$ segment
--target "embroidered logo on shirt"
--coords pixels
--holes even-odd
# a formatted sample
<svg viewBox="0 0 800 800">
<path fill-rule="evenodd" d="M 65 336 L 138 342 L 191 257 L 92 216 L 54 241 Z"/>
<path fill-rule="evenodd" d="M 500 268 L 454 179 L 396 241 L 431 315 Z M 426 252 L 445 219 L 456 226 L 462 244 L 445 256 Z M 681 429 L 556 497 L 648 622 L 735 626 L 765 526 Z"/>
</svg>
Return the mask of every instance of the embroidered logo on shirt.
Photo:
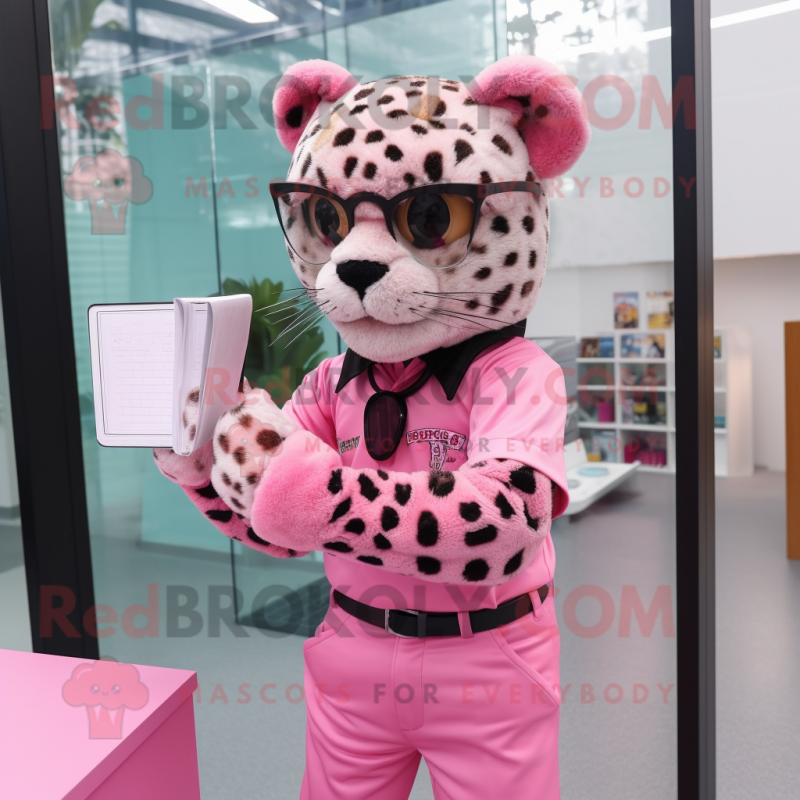
<svg viewBox="0 0 800 800">
<path fill-rule="evenodd" d="M 339 453 L 343 454 L 346 452 L 357 448 L 359 444 L 361 436 L 357 436 L 347 440 L 338 440 L 338 445 Z"/>
<path fill-rule="evenodd" d="M 427 442 L 431 448 L 430 468 L 439 470 L 443 467 L 449 450 L 463 451 L 466 441 L 466 435 L 444 429 L 430 428 L 407 431 L 407 444 L 419 442 Z"/>
</svg>

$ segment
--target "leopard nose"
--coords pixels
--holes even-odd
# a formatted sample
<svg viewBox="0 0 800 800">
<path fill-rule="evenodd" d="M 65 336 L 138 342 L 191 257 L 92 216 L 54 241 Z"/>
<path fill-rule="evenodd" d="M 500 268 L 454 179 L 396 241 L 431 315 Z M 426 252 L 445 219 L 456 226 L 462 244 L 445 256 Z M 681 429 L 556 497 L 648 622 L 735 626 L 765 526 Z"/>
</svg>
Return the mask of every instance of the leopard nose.
<svg viewBox="0 0 800 800">
<path fill-rule="evenodd" d="M 338 277 L 343 283 L 357 291 L 362 301 L 367 289 L 383 277 L 390 270 L 387 265 L 379 262 L 364 260 L 349 260 L 338 264 L 336 269 Z"/>
</svg>

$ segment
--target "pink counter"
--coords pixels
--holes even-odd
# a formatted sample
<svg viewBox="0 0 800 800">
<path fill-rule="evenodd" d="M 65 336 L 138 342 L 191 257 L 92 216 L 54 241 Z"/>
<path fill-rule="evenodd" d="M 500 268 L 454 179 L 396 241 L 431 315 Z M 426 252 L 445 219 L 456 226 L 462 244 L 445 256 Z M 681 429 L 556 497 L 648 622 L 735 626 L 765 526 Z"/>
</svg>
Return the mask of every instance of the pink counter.
<svg viewBox="0 0 800 800">
<path fill-rule="evenodd" d="M 92 661 L 0 650 L 0 799 L 11 800 L 200 800 L 192 693 L 197 686 L 196 673 L 190 671 Z"/>
</svg>

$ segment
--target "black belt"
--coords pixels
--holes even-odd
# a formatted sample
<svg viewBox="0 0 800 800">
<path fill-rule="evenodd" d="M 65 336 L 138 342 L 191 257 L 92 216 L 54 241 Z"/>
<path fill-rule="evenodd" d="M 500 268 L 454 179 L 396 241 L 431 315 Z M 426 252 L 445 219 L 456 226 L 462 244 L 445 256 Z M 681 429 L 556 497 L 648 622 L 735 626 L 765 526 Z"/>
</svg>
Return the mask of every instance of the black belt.
<svg viewBox="0 0 800 800">
<path fill-rule="evenodd" d="M 364 621 L 402 638 L 422 638 L 434 636 L 461 636 L 458 614 L 454 612 L 422 612 L 413 610 L 381 609 L 359 602 L 334 589 L 334 599 L 341 609 L 359 620 Z M 524 594 L 494 609 L 483 609 L 469 612 L 469 616 L 472 632 L 478 633 L 490 630 L 509 623 L 526 615 L 533 610 L 533 604 L 529 594 Z M 549 585 L 544 585 L 536 589 L 543 604 L 549 593 Z"/>
</svg>

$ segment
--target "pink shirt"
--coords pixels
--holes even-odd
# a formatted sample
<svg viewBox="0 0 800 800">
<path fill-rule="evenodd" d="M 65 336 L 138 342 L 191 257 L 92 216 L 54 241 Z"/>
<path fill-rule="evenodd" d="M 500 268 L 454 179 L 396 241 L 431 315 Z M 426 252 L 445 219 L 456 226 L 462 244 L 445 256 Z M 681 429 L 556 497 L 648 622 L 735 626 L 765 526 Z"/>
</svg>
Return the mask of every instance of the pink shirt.
<svg viewBox="0 0 800 800">
<path fill-rule="evenodd" d="M 533 342 L 519 337 L 493 345 L 473 360 L 453 400 L 448 401 L 438 380 L 433 375 L 419 391 L 407 398 L 408 416 L 403 440 L 391 459 L 378 463 L 369 456 L 363 442 L 363 418 L 365 402 L 374 393 L 366 372 L 352 379 L 339 393 L 334 392 L 342 370 L 344 355 L 325 361 L 306 377 L 284 409 L 303 427 L 340 452 L 345 466 L 407 472 L 441 469 L 452 471 L 487 458 L 508 458 L 532 466 L 557 484 L 554 517 L 564 512 L 568 499 L 563 451 L 566 407 L 562 369 Z M 552 581 L 556 557 L 549 532 L 532 563 L 508 582 L 492 587 L 474 587 L 433 583 L 416 577 L 401 575 L 329 552 L 325 552 L 326 575 L 335 589 L 377 607 L 411 608 L 428 611 L 460 611 L 494 607 Z M 420 359 L 413 359 L 409 364 L 376 364 L 372 370 L 379 388 L 398 391 L 412 384 L 426 366 Z"/>
</svg>

